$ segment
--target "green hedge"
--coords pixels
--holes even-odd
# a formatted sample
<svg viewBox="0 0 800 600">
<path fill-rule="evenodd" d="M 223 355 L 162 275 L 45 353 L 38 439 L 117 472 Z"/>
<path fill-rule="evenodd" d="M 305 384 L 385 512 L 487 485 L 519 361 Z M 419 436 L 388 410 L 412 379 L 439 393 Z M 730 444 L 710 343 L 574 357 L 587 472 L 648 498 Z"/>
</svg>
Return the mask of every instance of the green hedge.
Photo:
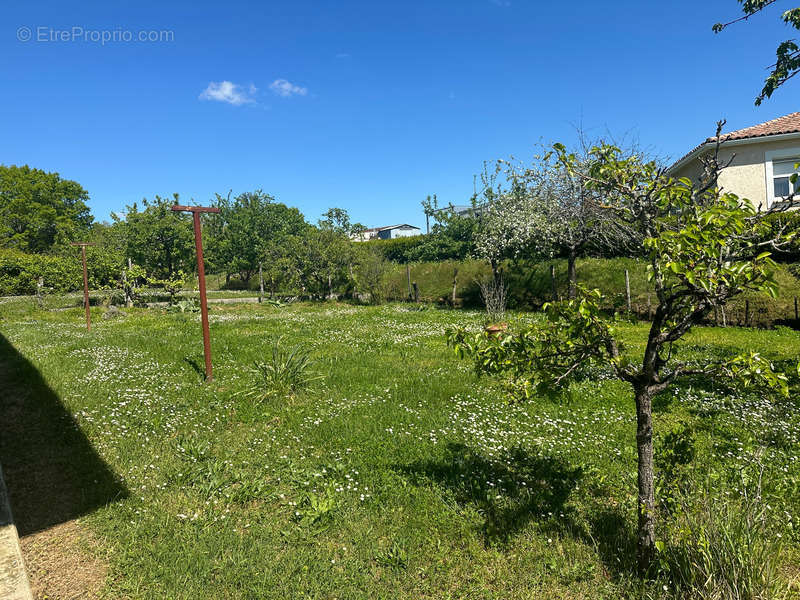
<svg viewBox="0 0 800 600">
<path fill-rule="evenodd" d="M 471 242 L 455 238 L 440 232 L 426 235 L 420 235 L 409 237 L 404 237 L 387 240 L 372 240 L 364 243 L 376 248 L 387 260 L 400 264 L 424 262 L 466 261 L 470 253 Z"/>
<path fill-rule="evenodd" d="M 83 284 L 80 256 L 76 248 L 74 256 L 64 256 L 44 254 L 29 254 L 9 249 L 0 249 L 0 296 L 36 294 L 38 278 L 42 277 L 46 291 L 60 293 L 80 290 Z M 87 251 L 87 261 L 90 289 L 113 287 L 120 274 L 120 267 L 114 257 L 104 251 L 89 247 Z"/>
<path fill-rule="evenodd" d="M 81 274 L 79 264 L 74 260 L 69 260 L 63 257 L 39 254 L 29 254 L 12 250 L 0 250 L 0 295 L 20 295 L 35 294 L 37 287 L 37 283 L 40 277 L 44 279 L 44 286 L 58 292 L 67 292 L 78 288 L 81 283 Z"/>
<path fill-rule="evenodd" d="M 403 237 L 385 240 L 378 239 L 363 243 L 375 248 L 388 260 L 399 263 L 405 263 L 409 261 L 408 256 L 415 250 L 426 243 L 426 236 L 422 235 L 417 236 Z"/>
</svg>

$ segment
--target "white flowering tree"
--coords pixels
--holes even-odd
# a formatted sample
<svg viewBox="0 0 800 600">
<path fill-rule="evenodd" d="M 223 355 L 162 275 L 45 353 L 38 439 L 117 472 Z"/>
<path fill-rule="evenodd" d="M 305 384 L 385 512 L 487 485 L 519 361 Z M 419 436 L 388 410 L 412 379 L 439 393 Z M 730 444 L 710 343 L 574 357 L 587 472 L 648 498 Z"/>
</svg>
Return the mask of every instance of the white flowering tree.
<svg viewBox="0 0 800 600">
<path fill-rule="evenodd" d="M 600 291 L 578 288 L 577 298 L 545 306 L 547 320 L 525 325 L 508 335 L 495 337 L 458 330 L 448 331 L 448 341 L 460 356 L 471 356 L 478 372 L 506 376 L 515 395 L 525 398 L 538 388 L 556 388 L 570 383 L 592 362 L 610 366 L 619 378 L 632 386 L 637 423 L 636 440 L 638 456 L 638 515 L 637 560 L 641 573 L 647 573 L 655 554 L 655 500 L 652 409 L 652 398 L 683 376 L 701 376 L 754 385 L 788 395 L 787 375 L 774 371 L 771 363 L 758 354 L 739 355 L 720 362 L 693 363 L 676 359 L 673 347 L 695 326 L 705 321 L 712 310 L 745 291 L 777 292 L 770 251 L 788 243 L 797 232 L 772 229 L 749 202 L 729 193 L 720 193 L 716 180 L 721 167 L 717 160 L 722 122 L 717 129 L 717 150 L 706 161 L 702 181 L 674 180 L 653 162 L 644 162 L 636 156 L 623 157 L 619 149 L 608 145 L 591 148 L 589 161 L 582 163 L 558 144 L 555 148 L 561 164 L 570 174 L 581 178 L 589 189 L 601 193 L 617 216 L 639 232 L 649 256 L 649 278 L 658 301 L 643 354 L 638 359 L 623 351 L 613 321 L 602 314 Z"/>
<path fill-rule="evenodd" d="M 616 214 L 607 207 L 601 195 L 582 178 L 553 158 L 552 152 L 535 159 L 530 167 L 514 160 L 501 160 L 497 162 L 497 174 L 501 174 L 506 184 L 506 189 L 498 189 L 482 215 L 483 222 L 476 241 L 477 254 L 494 264 L 503 259 L 524 256 L 550 257 L 563 256 L 567 258 L 568 298 L 575 298 L 577 278 L 576 260 L 591 248 L 608 251 L 632 245 L 631 230 L 616 219 Z"/>
</svg>

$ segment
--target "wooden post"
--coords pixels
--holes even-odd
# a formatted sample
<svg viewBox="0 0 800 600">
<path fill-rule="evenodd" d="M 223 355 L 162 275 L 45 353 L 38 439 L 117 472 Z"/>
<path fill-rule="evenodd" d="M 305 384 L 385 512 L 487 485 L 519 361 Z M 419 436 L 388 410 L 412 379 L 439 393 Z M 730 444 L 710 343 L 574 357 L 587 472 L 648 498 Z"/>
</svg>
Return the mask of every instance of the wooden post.
<svg viewBox="0 0 800 600">
<path fill-rule="evenodd" d="M 211 213 L 220 213 L 220 208 L 196 206 L 183 206 L 175 205 L 170 208 L 174 211 L 187 211 L 193 213 L 193 225 L 196 249 L 198 269 L 198 279 L 201 309 L 201 318 L 202 324 L 206 379 L 208 381 L 212 380 L 213 376 L 212 368 L 210 338 L 205 275 L 202 242 L 202 235 L 200 215 L 204 212 Z"/>
<path fill-rule="evenodd" d="M 558 298 L 556 285 L 555 270 L 555 266 L 551 264 L 550 267 L 551 286 L 552 290 L 552 300 L 557 302 Z"/>
<path fill-rule="evenodd" d="M 37 290 L 36 294 L 38 307 L 41 309 L 44 307 L 44 278 L 40 276 L 37 281 Z"/>
<path fill-rule="evenodd" d="M 87 331 L 91 331 L 91 324 L 89 300 L 88 277 L 86 254 L 86 247 L 95 244 L 86 242 L 77 242 L 70 245 L 82 247 L 81 248 L 84 290 L 84 302 L 87 327 Z"/>
<path fill-rule="evenodd" d="M 137 283 L 135 279 L 129 284 L 130 291 L 126 298 L 126 308 L 134 308 L 134 301 L 135 291 L 137 287 Z M 128 270 L 130 271 L 132 268 L 132 259 L 127 257 Z M 127 274 L 126 279 L 127 281 Z"/>
<path fill-rule="evenodd" d="M 457 285 L 457 281 L 458 269 L 456 266 L 454 269 L 452 294 L 451 301 L 451 305 L 455 306 L 456 301 Z"/>
<path fill-rule="evenodd" d="M 411 300 L 412 298 L 412 290 L 410 272 L 410 264 L 407 263 L 406 266 L 407 277 L 408 291 L 408 299 Z"/>
<path fill-rule="evenodd" d="M 630 284 L 629 273 L 628 269 L 625 269 L 625 275 L 626 297 L 626 303 L 627 311 L 631 313 L 631 301 Z"/>
<path fill-rule="evenodd" d="M 749 301 L 747 298 L 745 301 L 745 321 L 744 325 L 747 327 L 751 326 L 750 325 L 750 306 Z"/>
<path fill-rule="evenodd" d="M 420 299 L 419 289 L 417 284 L 418 283 L 414 282 L 412 283 L 413 289 L 414 301 L 418 303 L 419 303 Z"/>
<path fill-rule="evenodd" d="M 263 262 L 259 261 L 259 295 L 258 302 L 261 304 L 264 293 L 264 283 L 263 274 L 262 263 Z"/>
</svg>

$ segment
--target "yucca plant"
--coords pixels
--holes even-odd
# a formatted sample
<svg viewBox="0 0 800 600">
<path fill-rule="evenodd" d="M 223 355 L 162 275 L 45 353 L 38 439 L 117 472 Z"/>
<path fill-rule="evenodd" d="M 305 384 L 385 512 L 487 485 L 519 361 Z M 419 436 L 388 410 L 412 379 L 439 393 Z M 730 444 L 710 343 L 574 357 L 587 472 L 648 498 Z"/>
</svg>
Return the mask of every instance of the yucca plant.
<svg viewBox="0 0 800 600">
<path fill-rule="evenodd" d="M 240 395 L 257 402 L 261 402 L 279 395 L 290 395 L 308 388 L 313 382 L 322 377 L 312 371 L 313 363 L 310 357 L 310 352 L 301 345 L 297 345 L 287 349 L 282 343 L 283 337 L 274 342 L 269 359 L 264 361 L 254 361 L 254 367 L 250 369 L 254 376 L 250 387 L 244 391 Z"/>
</svg>

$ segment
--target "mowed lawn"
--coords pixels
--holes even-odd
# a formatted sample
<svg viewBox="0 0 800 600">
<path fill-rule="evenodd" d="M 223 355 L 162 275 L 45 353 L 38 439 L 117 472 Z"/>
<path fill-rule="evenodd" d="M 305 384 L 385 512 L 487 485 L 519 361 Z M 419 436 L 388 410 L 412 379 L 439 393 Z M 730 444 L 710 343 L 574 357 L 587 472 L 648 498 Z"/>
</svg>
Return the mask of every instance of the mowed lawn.
<svg viewBox="0 0 800 600">
<path fill-rule="evenodd" d="M 635 422 L 630 389 L 600 369 L 589 372 L 565 394 L 510 405 L 497 382 L 476 378 L 468 362 L 458 360 L 445 345 L 444 330 L 455 325 L 480 328 L 485 316 L 477 312 L 418 309 L 410 305 L 359 307 L 341 304 L 213 306 L 211 318 L 215 379 L 204 384 L 199 316 L 133 308 L 126 317 L 106 320 L 93 308 L 94 330 L 86 332 L 81 309 L 46 313 L 17 300 L 0 305 L 2 410 L 19 421 L 15 446 L 0 445 L 13 499 L 31 498 L 15 486 L 54 491 L 41 507 L 14 506 L 24 534 L 76 516 L 89 528 L 108 567 L 104 592 L 108 598 L 615 598 L 640 594 L 631 574 L 636 482 Z M 692 431 L 690 459 L 664 468 L 681 469 L 681 477 L 735 494 L 749 481 L 741 475 L 763 467 L 763 491 L 784 545 L 780 559 L 787 580 L 795 577 L 800 513 L 800 436 L 796 406 L 687 381 L 656 399 L 657 454 L 669 432 Z M 278 340 L 286 346 L 301 344 L 310 350 L 317 378 L 308 392 L 257 402 L 240 393 L 259 381 L 250 369 L 255 361 L 268 359 Z M 798 332 L 699 328 L 679 351 L 698 359 L 755 349 L 776 360 L 797 359 L 800 339 Z M 645 325 L 628 325 L 623 334 L 634 354 L 646 338 Z M 72 483 L 69 498 L 57 498 L 66 480 Z M 661 583 L 648 590 L 657 597 Z"/>
</svg>

